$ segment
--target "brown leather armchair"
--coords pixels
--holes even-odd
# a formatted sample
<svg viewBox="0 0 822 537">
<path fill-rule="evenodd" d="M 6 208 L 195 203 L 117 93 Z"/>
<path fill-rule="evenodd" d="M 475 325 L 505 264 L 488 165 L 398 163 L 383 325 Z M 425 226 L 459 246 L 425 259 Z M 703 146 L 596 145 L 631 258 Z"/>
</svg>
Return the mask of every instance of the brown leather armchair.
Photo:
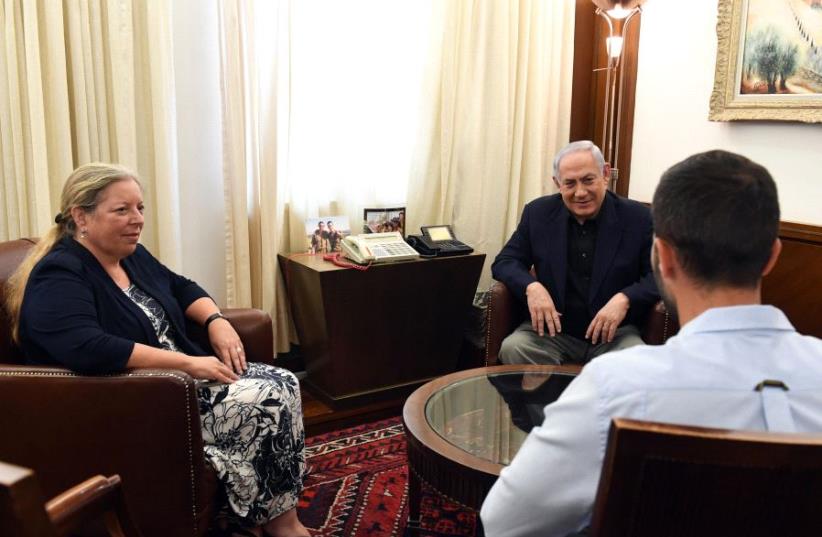
<svg viewBox="0 0 822 537">
<path fill-rule="evenodd" d="M 218 489 L 216 474 L 205 461 L 195 383 L 188 374 L 177 370 L 142 369 L 104 376 L 78 375 L 64 368 L 22 365 L 22 356 L 11 340 L 9 320 L 4 309 L 0 309 L 0 459 L 37 471 L 44 495 L 53 496 L 92 475 L 121 475 L 125 496 L 137 524 L 146 536 L 203 536 L 215 511 Z M 250 361 L 272 363 L 274 354 L 271 318 L 266 312 L 250 309 L 223 309 L 224 313 L 239 333 Z M 4 299 L 5 282 L 35 242 L 29 238 L 0 243 L 0 300 Z"/>
<path fill-rule="evenodd" d="M 503 339 L 512 332 L 524 319 L 516 300 L 502 282 L 495 282 L 489 292 L 487 311 L 487 320 L 485 354 L 485 365 L 494 365 L 499 362 L 498 355 Z M 677 332 L 679 327 L 674 315 L 667 311 L 664 303 L 660 300 L 649 314 L 641 330 L 644 341 L 652 345 L 660 345 Z"/>
<path fill-rule="evenodd" d="M 143 537 L 133 521 L 123 496 L 121 478 L 116 475 L 109 477 L 98 475 L 84 481 L 45 503 L 38 481 L 30 469 L 0 462 L 0 535 L 22 537 L 56 537 L 68 535 L 79 529 L 87 527 L 91 523 L 98 527 L 105 527 L 105 534 L 114 537 Z"/>
<path fill-rule="evenodd" d="M 776 535 L 799 537 L 817 537 L 820 533 L 818 502 L 822 488 L 822 435 L 806 433 L 778 433 L 719 429 L 615 418 L 611 422 L 589 533 L 590 537 L 655 537 L 663 535 L 694 536 L 741 535 L 748 537 L 770 537 Z"/>
</svg>

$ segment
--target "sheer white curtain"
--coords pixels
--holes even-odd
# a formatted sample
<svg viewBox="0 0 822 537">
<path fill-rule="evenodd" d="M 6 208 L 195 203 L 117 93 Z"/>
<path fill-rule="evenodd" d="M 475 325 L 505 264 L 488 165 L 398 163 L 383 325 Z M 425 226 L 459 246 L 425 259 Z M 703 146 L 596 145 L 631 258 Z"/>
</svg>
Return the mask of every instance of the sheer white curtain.
<svg viewBox="0 0 822 537">
<path fill-rule="evenodd" d="M 287 162 L 288 104 L 288 28 L 290 1 L 245 0 L 218 3 L 221 62 L 224 179 L 226 212 L 226 292 L 229 306 L 261 308 L 271 313 L 275 326 L 275 348 L 278 352 L 288 350 L 288 313 L 276 258 L 277 251 L 289 251 L 284 239 L 285 195 L 284 169 Z"/>
<path fill-rule="evenodd" d="M 362 208 L 403 206 L 405 201 L 408 171 L 423 109 L 424 96 L 421 92 L 433 6 L 438 0 L 359 0 L 353 3 L 335 0 L 294 1 L 291 8 L 289 129 L 288 133 L 289 159 L 287 170 L 290 214 L 290 244 L 293 252 L 305 248 L 304 217 L 340 215 L 348 216 L 353 234 L 362 232 Z"/>
<path fill-rule="evenodd" d="M 353 233 L 360 233 L 363 207 L 394 205 L 404 200 L 413 137 L 418 129 L 420 88 L 431 0 L 405 0 L 398 2 L 366 0 L 350 3 L 327 0 L 297 1 L 246 0 L 220 3 L 221 69 L 227 250 L 227 293 L 229 305 L 258 307 L 273 313 L 277 352 L 288 350 L 288 310 L 275 254 L 305 251 L 308 246 L 304 222 L 307 217 L 347 215 Z"/>
<path fill-rule="evenodd" d="M 148 210 L 143 242 L 169 266 L 179 267 L 179 231 L 174 124 L 173 75 L 169 4 L 163 0 L 67 0 L 63 2 L 8 1 L 0 2 L 0 109 L 0 240 L 42 234 L 52 223 L 64 179 L 78 165 L 94 160 L 118 162 L 134 169 L 143 177 Z"/>
<path fill-rule="evenodd" d="M 573 41 L 573 2 L 535 0 L 506 2 L 417 0 L 339 2 L 335 0 L 288 1 L 246 0 L 220 3 L 227 251 L 228 295 L 230 305 L 259 307 L 271 312 L 275 320 L 278 352 L 288 349 L 287 309 L 275 254 L 306 251 L 305 217 L 347 215 L 353 233 L 361 231 L 363 207 L 405 205 L 407 189 L 410 229 L 421 224 L 454 223 L 459 236 L 493 258 L 514 227 L 523 203 L 543 193 L 552 153 L 568 139 Z"/>
<path fill-rule="evenodd" d="M 487 288 L 490 283 L 490 263 L 515 228 L 524 203 L 552 190 L 550 163 L 554 153 L 569 140 L 575 2 L 554 0 L 522 0 L 517 1 L 469 1 L 439 2 L 434 16 L 427 77 L 425 119 L 409 182 L 408 205 L 409 230 L 430 223 L 450 223 L 461 240 L 488 254 L 479 288 Z"/>
</svg>

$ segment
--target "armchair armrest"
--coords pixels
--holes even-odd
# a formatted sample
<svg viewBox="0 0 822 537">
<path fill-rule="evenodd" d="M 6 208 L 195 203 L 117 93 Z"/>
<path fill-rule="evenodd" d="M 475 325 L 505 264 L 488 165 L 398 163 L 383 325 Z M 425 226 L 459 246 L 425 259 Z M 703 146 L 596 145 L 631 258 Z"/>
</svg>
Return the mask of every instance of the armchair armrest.
<svg viewBox="0 0 822 537">
<path fill-rule="evenodd" d="M 670 337 L 678 332 L 679 326 L 675 313 L 668 311 L 663 301 L 660 300 L 649 312 L 644 324 L 642 331 L 642 337 L 645 342 L 650 345 L 661 345 Z"/>
<path fill-rule="evenodd" d="M 147 533 L 152 533 L 145 521 L 153 521 L 153 528 L 165 527 L 165 534 L 202 534 L 214 508 L 216 477 L 205 461 L 197 395 L 194 380 L 186 373 L 176 370 L 143 369 L 105 376 L 83 376 L 61 368 L 1 365 L 0 373 L 0 428 L 3 432 L 3 440 L 0 444 L 0 459 L 35 469 L 46 497 L 52 496 L 92 475 L 121 475 L 125 483 L 124 492 L 132 511 Z"/>
<path fill-rule="evenodd" d="M 138 537 L 142 535 L 136 527 L 126 506 L 121 486 L 121 478 L 117 475 L 106 477 L 97 475 L 62 493 L 48 502 L 46 506 L 46 510 L 59 535 L 67 535 L 87 521 L 98 519 L 103 519 L 111 535 L 123 535 L 127 537 Z"/>
<path fill-rule="evenodd" d="M 511 333 L 522 320 L 516 301 L 503 283 L 495 282 L 489 292 L 487 312 L 487 326 L 485 352 L 485 365 L 494 365 L 498 363 L 498 356 L 502 341 L 505 337 Z M 679 326 L 675 313 L 667 310 L 663 302 L 659 301 L 649 312 L 641 331 L 643 340 L 650 345 L 661 345 L 670 337 L 678 332 Z"/>
<path fill-rule="evenodd" d="M 273 365 L 274 360 L 273 330 L 271 316 L 263 310 L 251 308 L 226 308 L 221 311 L 237 332 L 245 348 L 246 359 L 251 362 L 258 362 Z M 192 339 L 198 343 L 205 349 L 211 349 L 205 330 L 201 326 L 188 322 L 186 328 Z"/>
<path fill-rule="evenodd" d="M 485 365 L 494 365 L 498 363 L 498 355 L 503 339 L 512 332 L 520 320 L 517 314 L 517 303 L 505 285 L 500 282 L 495 282 L 490 289 L 487 310 L 487 326 L 485 352 Z"/>
</svg>

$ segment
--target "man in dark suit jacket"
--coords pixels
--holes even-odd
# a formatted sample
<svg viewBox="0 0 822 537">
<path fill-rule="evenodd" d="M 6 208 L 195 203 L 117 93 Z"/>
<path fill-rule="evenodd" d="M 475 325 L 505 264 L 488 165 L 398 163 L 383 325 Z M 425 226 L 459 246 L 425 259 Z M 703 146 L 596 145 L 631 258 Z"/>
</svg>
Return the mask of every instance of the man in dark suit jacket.
<svg viewBox="0 0 822 537">
<path fill-rule="evenodd" d="M 610 169 L 598 147 L 589 141 L 577 141 L 563 148 L 554 158 L 553 177 L 560 193 L 539 198 L 526 205 L 517 229 L 495 260 L 492 269 L 494 278 L 504 283 L 527 308 L 530 317 L 503 341 L 499 356 L 504 363 L 584 363 L 603 353 L 643 343 L 637 327 L 659 297 L 651 267 L 652 224 L 650 210 L 641 204 L 618 196 L 608 191 Z M 536 276 L 529 272 L 533 266 Z"/>
</svg>

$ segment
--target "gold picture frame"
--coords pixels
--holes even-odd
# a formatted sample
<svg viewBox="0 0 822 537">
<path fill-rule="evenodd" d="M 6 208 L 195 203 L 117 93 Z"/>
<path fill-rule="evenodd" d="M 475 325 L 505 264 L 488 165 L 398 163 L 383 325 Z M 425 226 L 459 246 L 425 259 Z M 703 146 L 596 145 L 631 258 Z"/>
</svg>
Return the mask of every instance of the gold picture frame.
<svg viewBox="0 0 822 537">
<path fill-rule="evenodd" d="M 822 23 L 818 23 L 817 10 L 822 14 L 822 2 L 818 0 L 786 0 L 779 2 L 768 0 L 719 0 L 717 28 L 718 44 L 714 87 L 710 102 L 709 119 L 713 121 L 762 120 L 797 121 L 811 123 L 822 122 Z"/>
</svg>

